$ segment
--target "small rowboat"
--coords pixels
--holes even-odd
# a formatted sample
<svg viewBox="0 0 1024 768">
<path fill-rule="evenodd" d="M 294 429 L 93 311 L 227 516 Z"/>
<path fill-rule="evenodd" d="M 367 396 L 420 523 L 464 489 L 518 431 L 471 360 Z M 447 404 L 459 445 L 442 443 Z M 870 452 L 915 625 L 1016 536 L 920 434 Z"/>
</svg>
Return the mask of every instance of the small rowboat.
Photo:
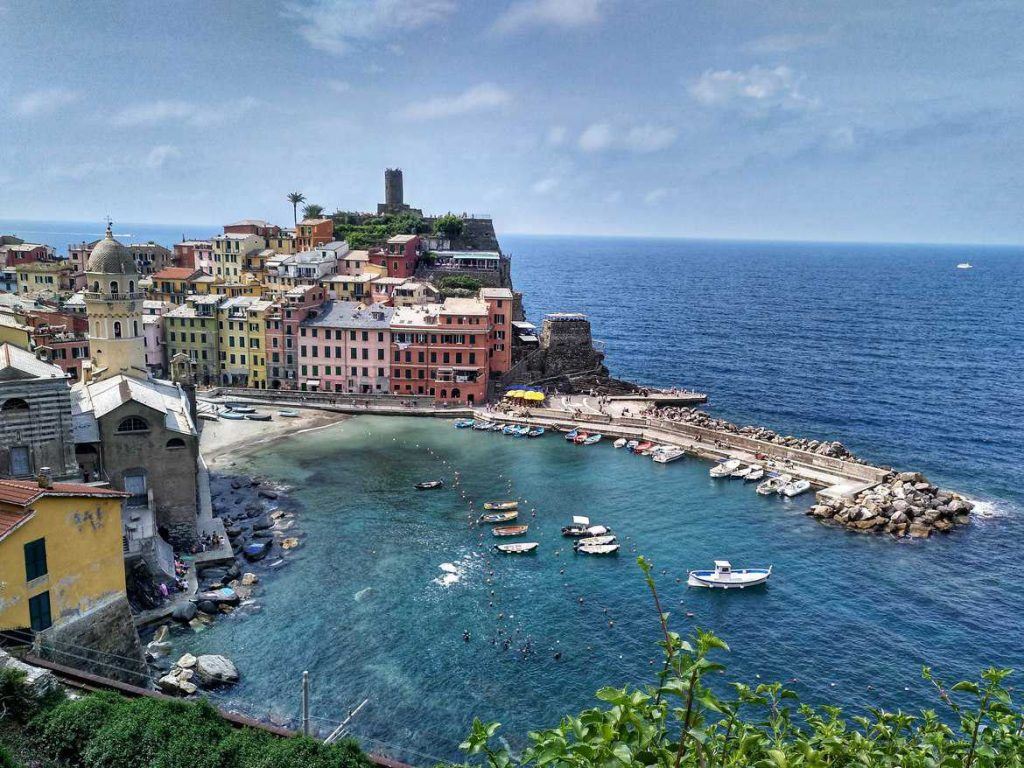
<svg viewBox="0 0 1024 768">
<path fill-rule="evenodd" d="M 744 475 L 744 482 L 751 482 L 758 481 L 763 478 L 765 473 L 764 468 L 760 465 L 752 465 L 748 474 Z"/>
<path fill-rule="evenodd" d="M 294 418 L 299 416 L 299 411 L 294 409 L 282 409 L 277 412 L 279 416 L 284 417 L 290 418 Z"/>
<path fill-rule="evenodd" d="M 506 511 L 518 509 L 519 502 L 514 500 L 509 501 L 488 501 L 483 504 L 483 509 L 490 511 Z"/>
<path fill-rule="evenodd" d="M 630 440 L 626 442 L 625 447 L 627 451 L 632 452 L 635 450 L 639 443 L 637 440 Z"/>
<path fill-rule="evenodd" d="M 574 544 L 575 547 L 584 546 L 598 546 L 617 543 L 617 537 L 611 534 L 605 534 L 607 535 L 591 536 L 587 536 L 577 540 Z"/>
<path fill-rule="evenodd" d="M 589 433 L 581 431 L 582 432 L 577 432 L 576 436 L 573 438 L 573 442 L 578 445 L 582 444 L 590 437 Z"/>
<path fill-rule="evenodd" d="M 583 445 L 592 445 L 600 442 L 603 437 L 603 435 L 599 433 L 595 433 L 585 438 L 582 442 Z"/>
<path fill-rule="evenodd" d="M 234 420 L 245 420 L 245 414 L 238 413 L 231 411 L 226 411 L 220 414 L 221 419 Z"/>
<path fill-rule="evenodd" d="M 760 495 L 769 495 L 777 493 L 792 481 L 792 476 L 788 474 L 782 474 L 773 476 L 758 485 L 756 491 Z"/>
<path fill-rule="evenodd" d="M 418 490 L 427 490 L 441 488 L 444 484 L 443 480 L 433 480 L 417 483 L 414 487 Z"/>
<path fill-rule="evenodd" d="M 250 420 L 263 422 L 271 420 L 271 415 L 266 413 L 254 413 L 245 414 L 245 418 Z"/>
<path fill-rule="evenodd" d="M 494 547 L 497 551 L 508 554 L 526 554 L 535 552 L 539 545 L 539 542 L 515 542 L 517 543 L 498 544 Z"/>
<path fill-rule="evenodd" d="M 545 433 L 545 429 L 542 427 L 531 428 L 527 433 L 527 437 L 531 438 L 542 437 Z"/>
<path fill-rule="evenodd" d="M 624 448 L 627 444 L 626 438 L 619 438 L 613 443 L 613 447 L 617 449 Z"/>
<path fill-rule="evenodd" d="M 490 427 L 490 431 L 497 432 L 503 432 L 504 428 L 503 424 L 496 422 Z"/>
<path fill-rule="evenodd" d="M 598 545 L 577 546 L 573 549 L 578 553 L 593 555 L 608 555 L 616 553 L 621 546 L 615 542 L 610 544 Z"/>
<path fill-rule="evenodd" d="M 787 498 L 792 498 L 810 490 L 810 482 L 806 480 L 798 480 L 788 484 L 781 489 L 780 493 Z"/>
<path fill-rule="evenodd" d="M 654 447 L 654 443 L 649 441 L 641 441 L 634 446 L 633 451 L 636 454 L 640 455 L 644 455 L 648 452 Z"/>
<path fill-rule="evenodd" d="M 255 408 L 253 406 L 243 405 L 234 405 L 232 406 L 228 406 L 231 410 L 237 413 L 246 414 L 255 412 Z"/>
<path fill-rule="evenodd" d="M 518 429 L 517 425 L 509 424 L 504 426 L 501 430 L 503 434 L 508 435 L 514 435 Z"/>
<path fill-rule="evenodd" d="M 729 474 L 730 477 L 739 478 L 745 478 L 751 472 L 753 467 L 749 465 L 743 466 L 742 465 Z"/>
<path fill-rule="evenodd" d="M 518 511 L 512 511 L 508 512 L 499 512 L 480 515 L 479 522 L 484 523 L 499 523 L 510 522 L 518 518 Z"/>
<path fill-rule="evenodd" d="M 454 427 L 458 429 L 472 428 L 476 422 L 472 419 L 459 419 L 454 422 Z"/>
<path fill-rule="evenodd" d="M 573 516 L 571 524 L 562 528 L 562 536 L 568 536 L 579 537 L 585 535 L 587 530 L 591 524 L 589 518 L 584 516 Z"/>
<path fill-rule="evenodd" d="M 509 537 L 522 535 L 526 533 L 528 529 L 529 525 L 514 525 L 510 526 L 500 526 L 492 529 L 492 535 L 496 537 Z"/>
<path fill-rule="evenodd" d="M 483 421 L 477 421 L 472 428 L 479 431 L 487 431 L 491 429 L 495 425 L 491 422 Z"/>
<path fill-rule="evenodd" d="M 575 440 L 579 433 L 579 429 L 573 429 L 565 433 L 565 440 L 571 442 Z"/>
<path fill-rule="evenodd" d="M 726 589 L 745 588 L 765 584 L 772 573 L 772 567 L 764 568 L 733 570 L 729 561 L 715 561 L 715 570 L 698 570 L 690 571 L 688 575 L 688 586 Z"/>
<path fill-rule="evenodd" d="M 739 460 L 734 459 L 720 462 L 709 471 L 709 475 L 714 478 L 719 478 L 729 476 L 740 467 L 741 463 Z"/>
</svg>

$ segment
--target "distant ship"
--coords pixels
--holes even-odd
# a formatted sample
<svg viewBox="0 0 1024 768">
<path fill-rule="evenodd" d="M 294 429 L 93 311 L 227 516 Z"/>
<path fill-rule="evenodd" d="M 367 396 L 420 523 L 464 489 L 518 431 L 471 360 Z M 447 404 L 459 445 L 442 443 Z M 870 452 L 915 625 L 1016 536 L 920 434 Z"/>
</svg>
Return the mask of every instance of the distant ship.
<svg viewBox="0 0 1024 768">
<path fill-rule="evenodd" d="M 957 270 L 958 269 L 972 269 L 973 265 L 968 262 L 964 262 L 956 265 Z"/>
</svg>

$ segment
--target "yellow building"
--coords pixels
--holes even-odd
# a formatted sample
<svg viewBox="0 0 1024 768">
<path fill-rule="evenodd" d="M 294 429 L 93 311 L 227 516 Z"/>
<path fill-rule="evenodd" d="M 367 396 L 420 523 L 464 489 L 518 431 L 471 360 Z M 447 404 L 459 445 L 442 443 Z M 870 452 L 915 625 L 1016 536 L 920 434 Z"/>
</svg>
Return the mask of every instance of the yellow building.
<svg viewBox="0 0 1024 768">
<path fill-rule="evenodd" d="M 28 350 L 32 350 L 32 328 L 25 322 L 27 318 L 23 313 L 0 307 L 0 344 L 9 343 L 20 348 Z"/>
<path fill-rule="evenodd" d="M 272 306 L 272 302 L 249 296 L 238 296 L 224 301 L 218 308 L 219 349 L 221 382 L 226 385 L 267 388 L 267 377 L 265 330 L 267 315 Z"/>
<path fill-rule="evenodd" d="M 0 480 L 0 630 L 23 630 L 42 631 L 65 620 L 74 619 L 111 598 L 125 596 L 125 575 L 122 546 L 122 506 L 126 493 L 82 484 L 37 482 L 33 481 Z"/>
<path fill-rule="evenodd" d="M 247 260 L 255 253 L 267 248 L 265 238 L 251 234 L 224 233 L 211 239 L 212 246 L 213 276 L 226 281 L 237 281 L 246 267 Z"/>
<path fill-rule="evenodd" d="M 71 292 L 73 267 L 66 261 L 56 262 L 31 262 L 15 266 L 18 293 L 23 296 L 58 297 Z"/>
</svg>

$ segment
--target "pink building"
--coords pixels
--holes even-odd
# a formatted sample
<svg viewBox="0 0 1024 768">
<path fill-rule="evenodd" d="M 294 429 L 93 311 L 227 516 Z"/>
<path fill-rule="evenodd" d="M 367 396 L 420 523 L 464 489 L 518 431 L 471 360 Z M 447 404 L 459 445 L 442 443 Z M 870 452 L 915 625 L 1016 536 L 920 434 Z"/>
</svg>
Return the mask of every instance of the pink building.
<svg viewBox="0 0 1024 768">
<path fill-rule="evenodd" d="M 173 245 L 173 263 L 175 267 L 197 269 L 201 270 L 207 274 L 213 274 L 213 255 L 211 242 L 202 240 L 186 240 Z"/>
<path fill-rule="evenodd" d="M 386 268 L 389 277 L 412 277 L 415 273 L 421 241 L 419 235 L 393 235 L 387 242 L 385 249 L 371 252 L 370 257 L 371 262 Z"/>
<path fill-rule="evenodd" d="M 488 305 L 490 328 L 488 336 L 489 352 L 489 372 L 492 380 L 496 379 L 511 369 L 511 348 L 512 314 L 514 298 L 511 290 L 506 288 L 482 288 L 479 293 L 480 298 Z"/>
<path fill-rule="evenodd" d="M 385 393 L 389 391 L 391 335 L 390 326 L 394 308 L 376 304 L 367 306 L 356 302 L 330 301 L 301 324 L 299 342 L 299 382 L 302 389 L 360 394 Z"/>
<path fill-rule="evenodd" d="M 323 305 L 326 298 L 326 290 L 317 284 L 291 288 L 277 300 L 267 314 L 265 333 L 267 375 L 269 387 L 273 389 L 298 389 L 300 324 Z"/>
<path fill-rule="evenodd" d="M 37 262 L 51 262 L 56 260 L 54 249 L 46 245 L 33 243 L 9 243 L 0 245 L 0 267 L 15 267 L 25 264 Z"/>
</svg>

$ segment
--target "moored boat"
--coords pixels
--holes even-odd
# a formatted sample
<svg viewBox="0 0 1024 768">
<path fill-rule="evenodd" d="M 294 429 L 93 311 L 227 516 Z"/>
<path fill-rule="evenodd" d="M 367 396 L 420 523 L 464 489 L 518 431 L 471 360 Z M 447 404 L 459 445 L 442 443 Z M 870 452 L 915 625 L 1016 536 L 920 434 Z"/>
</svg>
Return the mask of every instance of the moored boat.
<svg viewBox="0 0 1024 768">
<path fill-rule="evenodd" d="M 659 463 L 669 463 L 678 459 L 685 455 L 684 449 L 673 446 L 662 446 L 657 450 L 652 452 L 652 461 Z"/>
<path fill-rule="evenodd" d="M 298 410 L 294 409 L 282 409 L 277 411 L 278 415 L 282 417 L 290 418 L 294 418 L 300 415 Z"/>
<path fill-rule="evenodd" d="M 497 512 L 484 514 L 479 517 L 479 522 L 492 524 L 495 523 L 499 523 L 510 522 L 518 518 L 518 511 L 509 511 L 507 512 Z"/>
<path fill-rule="evenodd" d="M 508 424 L 502 428 L 501 432 L 506 435 L 513 435 L 517 433 L 518 426 L 514 424 Z"/>
<path fill-rule="evenodd" d="M 459 429 L 472 428 L 476 422 L 472 419 L 457 419 L 454 423 L 454 428 Z"/>
<path fill-rule="evenodd" d="M 811 486 L 809 481 L 801 479 L 802 480 L 796 480 L 784 486 L 780 491 L 783 496 L 790 498 L 797 496 L 809 490 Z"/>
<path fill-rule="evenodd" d="M 590 436 L 589 432 L 581 431 L 576 434 L 577 435 L 573 438 L 573 442 L 578 445 L 582 445 Z"/>
<path fill-rule="evenodd" d="M 738 478 L 745 478 L 752 470 L 752 465 L 742 465 L 728 475 L 731 477 Z"/>
<path fill-rule="evenodd" d="M 635 445 L 633 449 L 633 453 L 641 455 L 645 455 L 653 449 L 654 443 L 650 441 L 640 441 Z"/>
<path fill-rule="evenodd" d="M 607 555 L 616 553 L 621 546 L 617 543 L 597 545 L 574 546 L 574 551 L 578 553 L 594 555 Z"/>
<path fill-rule="evenodd" d="M 526 554 L 535 552 L 539 545 L 539 542 L 514 542 L 516 543 L 497 544 L 494 548 L 500 552 L 510 554 Z"/>
<path fill-rule="evenodd" d="M 494 426 L 492 422 L 484 421 L 478 421 L 474 423 L 472 429 L 479 431 L 488 431 Z"/>
<path fill-rule="evenodd" d="M 232 411 L 226 411 L 220 414 L 220 418 L 230 420 L 244 420 L 246 415 Z"/>
<path fill-rule="evenodd" d="M 526 533 L 529 527 L 529 525 L 498 526 L 492 529 L 492 535 L 496 537 L 510 537 L 522 535 Z"/>
<path fill-rule="evenodd" d="M 266 413 L 258 412 L 254 412 L 245 414 L 245 418 L 250 420 L 263 422 L 271 420 L 271 415 Z"/>
<path fill-rule="evenodd" d="M 601 441 L 604 436 L 600 433 L 596 433 L 587 436 L 582 442 L 583 445 L 592 445 L 597 443 Z"/>
<path fill-rule="evenodd" d="M 429 490 L 443 487 L 444 483 L 441 479 L 426 481 L 415 484 L 415 489 L 420 490 Z"/>
<path fill-rule="evenodd" d="M 586 536 L 577 540 L 574 544 L 574 546 L 597 546 L 617 543 L 617 539 L 615 535 L 609 534 L 593 536 Z"/>
<path fill-rule="evenodd" d="M 791 482 L 792 476 L 788 474 L 783 474 L 772 476 L 758 485 L 756 491 L 759 495 L 769 495 L 777 493 L 784 487 Z"/>
<path fill-rule="evenodd" d="M 567 432 L 566 432 L 564 436 L 566 441 L 574 441 L 579 433 L 579 429 L 573 429 Z"/>
<path fill-rule="evenodd" d="M 507 501 L 488 501 L 483 504 L 483 509 L 490 511 L 506 511 L 518 509 L 519 502 L 514 500 L 509 500 Z"/>
<path fill-rule="evenodd" d="M 765 584 L 770 576 L 773 567 L 733 570 L 729 561 L 716 561 L 714 570 L 695 570 L 688 572 L 688 586 L 727 589 L 741 589 Z"/>
<path fill-rule="evenodd" d="M 625 445 L 626 450 L 630 452 L 634 452 L 640 441 L 634 440 L 628 440 Z"/>
<path fill-rule="evenodd" d="M 216 412 L 212 411 L 204 411 L 198 413 L 198 417 L 204 420 L 215 421 L 219 420 L 219 416 Z"/>
<path fill-rule="evenodd" d="M 255 407 L 246 405 L 230 405 L 227 407 L 236 413 L 246 414 L 255 412 Z"/>
<path fill-rule="evenodd" d="M 957 269 L 972 269 L 973 265 L 968 262 L 964 262 L 962 263 L 958 263 L 956 266 Z"/>
<path fill-rule="evenodd" d="M 740 460 L 732 459 L 719 462 L 709 472 L 710 476 L 714 478 L 719 478 L 728 476 L 739 468 L 741 464 Z"/>
<path fill-rule="evenodd" d="M 752 465 L 749 472 L 744 477 L 744 482 L 750 482 L 759 481 L 765 476 L 765 469 L 760 465 Z"/>
<path fill-rule="evenodd" d="M 527 433 L 527 437 L 532 438 L 542 437 L 545 433 L 545 428 L 541 427 L 536 427 L 531 429 Z"/>
<path fill-rule="evenodd" d="M 572 536 L 577 537 L 586 535 L 587 530 L 591 524 L 589 518 L 584 516 L 574 516 L 572 518 L 572 524 L 562 527 L 562 536 Z"/>
<path fill-rule="evenodd" d="M 617 449 L 622 448 L 626 446 L 627 442 L 626 438 L 619 438 L 613 442 L 613 447 Z"/>
</svg>

